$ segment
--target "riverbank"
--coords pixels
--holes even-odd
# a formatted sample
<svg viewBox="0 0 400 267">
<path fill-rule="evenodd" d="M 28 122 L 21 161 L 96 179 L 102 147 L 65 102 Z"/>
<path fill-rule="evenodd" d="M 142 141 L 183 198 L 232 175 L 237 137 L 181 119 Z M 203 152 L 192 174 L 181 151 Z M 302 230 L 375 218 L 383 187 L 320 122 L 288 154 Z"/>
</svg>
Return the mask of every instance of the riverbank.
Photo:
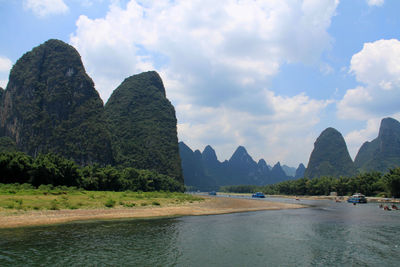
<svg viewBox="0 0 400 267">
<path fill-rule="evenodd" d="M 334 201 L 336 200 L 345 201 L 350 197 L 348 196 L 299 196 L 279 195 L 272 195 L 268 197 L 286 198 L 293 199 L 297 199 L 302 200 L 300 199 L 309 200 L 330 200 Z M 400 203 L 400 199 L 396 198 L 392 198 L 372 197 L 366 197 L 367 201 L 375 203 L 375 202 L 380 203 Z"/>
<path fill-rule="evenodd" d="M 282 198 L 298 200 L 330 200 L 334 201 L 338 199 L 342 201 L 346 201 L 349 197 L 350 196 L 316 196 L 296 195 L 298 196 L 290 195 L 266 195 L 266 197 L 273 198 Z M 394 198 L 372 197 L 366 197 L 366 198 L 368 202 L 379 203 L 400 203 L 400 198 Z M 248 193 L 219 193 L 219 195 L 233 196 L 240 197 L 251 197 L 252 194 Z"/>
<path fill-rule="evenodd" d="M 287 209 L 304 208 L 304 205 L 263 201 L 248 199 L 240 199 L 221 197 L 215 197 L 201 196 L 205 200 L 191 203 L 177 204 L 171 204 L 164 206 L 152 206 L 125 208 L 112 208 L 90 209 L 60 210 L 22 211 L 11 213 L 0 212 L 0 228 L 9 228 L 44 225 L 72 222 L 75 221 L 98 220 L 137 218 L 148 218 L 163 217 L 209 215 L 243 212 L 254 211 Z"/>
</svg>

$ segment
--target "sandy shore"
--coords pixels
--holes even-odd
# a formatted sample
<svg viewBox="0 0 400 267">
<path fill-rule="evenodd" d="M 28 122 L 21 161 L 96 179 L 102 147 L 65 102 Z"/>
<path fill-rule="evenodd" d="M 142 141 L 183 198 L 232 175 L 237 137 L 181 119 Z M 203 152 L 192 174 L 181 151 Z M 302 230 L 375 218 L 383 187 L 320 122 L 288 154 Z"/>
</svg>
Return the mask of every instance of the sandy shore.
<svg viewBox="0 0 400 267">
<path fill-rule="evenodd" d="M 119 209 L 118 208 L 108 209 L 94 209 L 88 210 L 84 209 L 70 210 L 59 210 L 53 211 L 49 210 L 43 211 L 29 211 L 16 214 L 0 214 L 0 228 L 9 228 L 29 226 L 45 225 L 63 223 L 82 220 L 98 220 L 111 219 L 167 217 L 193 215 L 205 215 L 222 214 L 252 211 L 285 209 L 304 208 L 305 206 L 298 204 L 292 204 L 246 199 L 240 199 L 221 197 L 210 197 L 204 196 L 205 201 L 200 202 L 158 207 L 153 206 L 149 207 L 139 207 Z"/>
</svg>

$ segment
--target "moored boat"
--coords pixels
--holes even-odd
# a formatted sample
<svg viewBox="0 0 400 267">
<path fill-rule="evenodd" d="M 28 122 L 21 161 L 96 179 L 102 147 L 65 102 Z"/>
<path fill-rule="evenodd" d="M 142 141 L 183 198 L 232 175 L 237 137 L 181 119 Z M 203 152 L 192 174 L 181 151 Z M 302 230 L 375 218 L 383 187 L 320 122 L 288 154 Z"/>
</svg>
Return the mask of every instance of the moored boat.
<svg viewBox="0 0 400 267">
<path fill-rule="evenodd" d="M 254 198 L 265 198 L 265 195 L 261 192 L 257 192 L 251 196 Z"/>
<path fill-rule="evenodd" d="M 352 203 L 367 203 L 367 199 L 366 198 L 363 194 L 359 193 L 356 193 L 354 194 L 350 197 L 348 198 L 347 202 Z"/>
</svg>

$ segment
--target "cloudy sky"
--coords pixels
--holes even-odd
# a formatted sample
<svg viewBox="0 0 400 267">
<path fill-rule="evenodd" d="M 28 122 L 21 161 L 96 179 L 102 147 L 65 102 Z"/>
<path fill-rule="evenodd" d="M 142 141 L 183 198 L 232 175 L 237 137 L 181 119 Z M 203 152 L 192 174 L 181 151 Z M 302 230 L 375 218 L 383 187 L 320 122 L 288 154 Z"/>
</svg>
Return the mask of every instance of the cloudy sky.
<svg viewBox="0 0 400 267">
<path fill-rule="evenodd" d="M 343 133 L 353 159 L 362 143 L 376 137 L 381 119 L 390 116 L 400 120 L 400 0 L 233 0 L 156 0 L 0 0 L 0 86 L 5 89 L 12 64 L 27 51 L 51 38 L 60 39 L 72 45 L 79 51 L 87 71 L 94 81 L 104 103 L 112 92 L 126 77 L 148 70 L 157 70 L 163 79 L 169 99 L 176 108 L 179 139 L 194 149 L 202 150 L 208 144 L 216 149 L 219 160 L 229 159 L 238 145 L 244 145 L 255 160 L 264 158 L 270 166 L 278 162 L 296 167 L 300 162 L 307 164 L 315 140 L 326 127 L 333 127 Z"/>
</svg>

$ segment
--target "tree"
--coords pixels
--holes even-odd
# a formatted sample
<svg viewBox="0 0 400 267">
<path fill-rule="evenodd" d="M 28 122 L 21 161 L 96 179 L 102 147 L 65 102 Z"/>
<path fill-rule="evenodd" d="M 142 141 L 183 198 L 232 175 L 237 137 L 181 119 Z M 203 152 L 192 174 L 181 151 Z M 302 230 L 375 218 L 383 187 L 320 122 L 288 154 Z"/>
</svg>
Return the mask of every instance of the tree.
<svg viewBox="0 0 400 267">
<path fill-rule="evenodd" d="M 400 197 L 400 168 L 394 168 L 396 169 L 391 169 L 383 178 L 385 186 L 387 190 L 393 198 L 394 197 Z"/>
</svg>

